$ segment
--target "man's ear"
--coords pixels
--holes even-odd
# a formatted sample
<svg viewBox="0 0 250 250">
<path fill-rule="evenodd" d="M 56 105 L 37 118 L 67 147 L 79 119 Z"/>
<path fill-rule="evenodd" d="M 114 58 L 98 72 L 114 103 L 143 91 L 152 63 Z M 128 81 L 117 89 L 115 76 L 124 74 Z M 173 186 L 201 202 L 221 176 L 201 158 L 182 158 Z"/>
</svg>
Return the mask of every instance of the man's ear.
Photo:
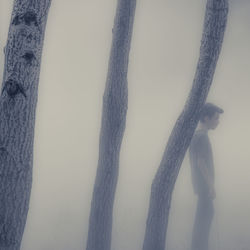
<svg viewBox="0 0 250 250">
<path fill-rule="evenodd" d="M 204 116 L 204 123 L 205 123 L 210 119 L 209 116 Z"/>
</svg>

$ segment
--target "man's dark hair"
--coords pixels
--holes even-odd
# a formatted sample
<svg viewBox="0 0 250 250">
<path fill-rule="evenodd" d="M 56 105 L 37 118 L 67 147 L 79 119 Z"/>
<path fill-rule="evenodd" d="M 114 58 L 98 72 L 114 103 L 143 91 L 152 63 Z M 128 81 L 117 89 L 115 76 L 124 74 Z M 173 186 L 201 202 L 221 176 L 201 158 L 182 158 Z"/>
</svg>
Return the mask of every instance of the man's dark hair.
<svg viewBox="0 0 250 250">
<path fill-rule="evenodd" d="M 205 121 L 205 117 L 208 116 L 210 119 L 216 112 L 220 113 L 223 113 L 224 112 L 223 109 L 222 109 L 215 105 L 211 103 L 205 103 L 201 111 L 200 117 L 200 121 L 203 122 Z"/>
</svg>

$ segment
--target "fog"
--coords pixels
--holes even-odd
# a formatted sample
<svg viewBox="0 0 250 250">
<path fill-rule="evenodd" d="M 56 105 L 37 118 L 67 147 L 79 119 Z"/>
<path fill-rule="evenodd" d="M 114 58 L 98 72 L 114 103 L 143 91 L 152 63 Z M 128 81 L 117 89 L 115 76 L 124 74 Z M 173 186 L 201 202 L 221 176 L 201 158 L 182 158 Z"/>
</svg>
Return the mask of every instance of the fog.
<svg viewBox="0 0 250 250">
<path fill-rule="evenodd" d="M 83 250 L 86 244 L 90 205 L 98 158 L 99 129 L 101 121 L 102 99 L 105 84 L 116 4 L 116 0 L 53 0 L 48 19 L 41 70 L 35 132 L 33 184 L 28 218 L 21 250 Z M 139 250 L 142 246 L 152 181 L 160 162 L 166 144 L 174 124 L 183 107 L 193 80 L 199 53 L 206 0 L 138 0 L 136 12 L 128 75 L 129 101 L 126 126 L 120 158 L 120 169 L 114 209 L 112 250 Z M 249 217 L 250 205 L 250 172 L 249 168 L 250 156 L 250 118 L 249 114 L 250 100 L 249 70 L 250 66 L 250 0 L 230 0 L 230 9 L 224 42 L 208 100 L 224 109 L 218 129 L 208 132 L 214 153 L 216 186 L 215 213 L 211 233 L 212 250 L 250 250 L 250 221 Z M 189 250 L 196 203 L 196 197 L 192 190 L 189 160 L 186 155 L 176 183 L 172 201 L 167 239 L 166 250 Z M 0 52 L 1 80 L 3 68 L 3 48 L 6 42 L 12 4 L 11 0 L 0 0 Z"/>
</svg>

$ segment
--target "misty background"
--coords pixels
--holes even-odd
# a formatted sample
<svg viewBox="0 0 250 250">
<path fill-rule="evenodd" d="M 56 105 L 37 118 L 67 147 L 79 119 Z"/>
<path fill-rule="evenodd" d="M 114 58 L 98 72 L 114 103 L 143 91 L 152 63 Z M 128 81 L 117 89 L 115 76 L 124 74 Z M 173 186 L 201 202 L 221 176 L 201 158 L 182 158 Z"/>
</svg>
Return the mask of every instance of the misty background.
<svg viewBox="0 0 250 250">
<path fill-rule="evenodd" d="M 81 250 L 85 247 L 87 236 L 89 211 L 98 158 L 99 133 L 101 122 L 102 99 L 106 78 L 116 4 L 117 0 L 53 0 L 49 15 L 44 46 L 40 78 L 35 133 L 33 184 L 29 212 L 21 250 Z M 128 79 L 129 99 L 126 127 L 120 157 L 120 170 L 114 209 L 112 250 L 139 250 L 142 246 L 152 181 L 160 162 L 165 146 L 174 124 L 182 109 L 192 84 L 198 58 L 206 0 L 138 0 L 131 49 Z M 215 201 L 215 215 L 212 226 L 211 239 L 213 250 L 250 250 L 249 234 L 250 230 L 250 198 L 249 194 L 250 182 L 250 132 L 249 99 L 250 87 L 249 81 L 250 55 L 250 0 L 231 0 L 227 27 L 224 42 L 211 89 L 207 100 L 224 109 L 218 128 L 209 132 L 214 154 L 217 197 Z M 192 189 L 189 160 L 187 154 L 182 165 L 173 195 L 168 229 L 167 250 L 189 250 L 193 221 L 196 205 L 196 198 Z M 0 75 L 2 80 L 4 57 L 3 50 L 6 42 L 13 0 L 0 0 Z"/>
</svg>

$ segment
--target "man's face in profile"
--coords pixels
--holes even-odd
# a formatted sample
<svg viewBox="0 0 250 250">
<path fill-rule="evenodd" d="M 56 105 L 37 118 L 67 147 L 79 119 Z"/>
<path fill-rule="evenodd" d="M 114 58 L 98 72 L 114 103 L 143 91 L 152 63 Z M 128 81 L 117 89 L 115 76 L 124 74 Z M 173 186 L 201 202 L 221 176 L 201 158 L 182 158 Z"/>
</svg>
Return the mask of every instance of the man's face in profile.
<svg viewBox="0 0 250 250">
<path fill-rule="evenodd" d="M 220 114 L 217 112 L 216 111 L 212 117 L 205 117 L 205 122 L 208 129 L 214 129 L 218 126 L 219 122 L 219 120 Z"/>
</svg>

